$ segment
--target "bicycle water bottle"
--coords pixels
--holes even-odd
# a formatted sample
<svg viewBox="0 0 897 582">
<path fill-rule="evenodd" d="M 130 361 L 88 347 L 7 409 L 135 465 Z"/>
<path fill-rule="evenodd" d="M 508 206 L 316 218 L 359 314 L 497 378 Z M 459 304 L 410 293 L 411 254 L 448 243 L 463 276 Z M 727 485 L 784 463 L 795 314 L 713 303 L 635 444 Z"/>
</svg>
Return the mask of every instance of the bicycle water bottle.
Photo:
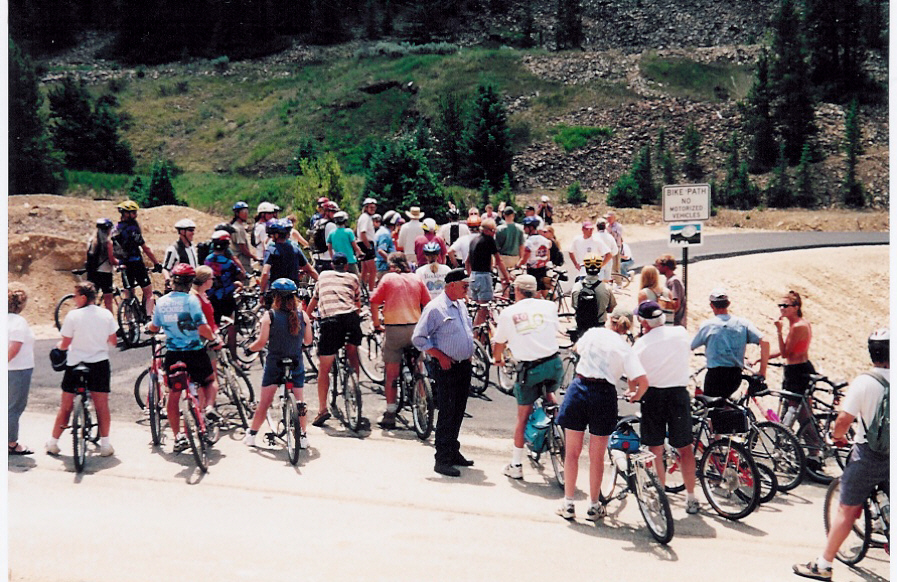
<svg viewBox="0 0 897 582">
<path fill-rule="evenodd" d="M 782 424 L 787 428 L 791 428 L 794 422 L 795 418 L 797 414 L 797 408 L 789 406 L 785 414 Z"/>
<path fill-rule="evenodd" d="M 627 469 L 627 465 L 626 454 L 622 451 L 615 449 L 611 449 L 610 452 L 611 458 L 619 471 L 624 473 Z"/>
<path fill-rule="evenodd" d="M 781 423 L 782 422 L 778 415 L 771 409 L 767 409 L 765 415 L 767 419 L 771 422 L 777 423 Z"/>
</svg>

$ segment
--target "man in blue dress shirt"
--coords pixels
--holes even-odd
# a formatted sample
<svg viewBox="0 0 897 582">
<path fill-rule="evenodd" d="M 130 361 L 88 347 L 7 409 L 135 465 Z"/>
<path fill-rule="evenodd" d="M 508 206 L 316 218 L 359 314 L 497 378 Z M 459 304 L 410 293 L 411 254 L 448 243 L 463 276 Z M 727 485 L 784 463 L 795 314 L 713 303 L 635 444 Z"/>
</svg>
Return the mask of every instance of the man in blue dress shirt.
<svg viewBox="0 0 897 582">
<path fill-rule="evenodd" d="M 435 471 L 446 476 L 460 477 L 458 466 L 470 467 L 474 464 L 460 453 L 459 431 L 465 413 L 472 372 L 471 361 L 474 351 L 472 324 L 465 305 L 462 300 L 466 296 L 469 282 L 465 269 L 459 268 L 451 271 L 446 275 L 444 292 L 426 305 L 411 337 L 415 347 L 431 356 L 437 363 L 434 367 L 438 413 L 435 437 Z"/>
</svg>

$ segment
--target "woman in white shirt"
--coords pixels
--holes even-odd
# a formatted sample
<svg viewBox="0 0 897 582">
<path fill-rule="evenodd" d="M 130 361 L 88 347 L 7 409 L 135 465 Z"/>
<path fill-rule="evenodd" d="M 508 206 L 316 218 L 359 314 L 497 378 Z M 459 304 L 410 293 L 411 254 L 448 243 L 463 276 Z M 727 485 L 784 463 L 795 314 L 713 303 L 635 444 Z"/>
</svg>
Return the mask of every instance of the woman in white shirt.
<svg viewBox="0 0 897 582">
<path fill-rule="evenodd" d="M 100 456 L 110 456 L 115 453 L 109 439 L 110 425 L 110 414 L 108 400 L 110 390 L 111 370 L 109 360 L 109 347 L 116 347 L 118 325 L 111 312 L 95 305 L 97 289 L 92 283 L 82 282 L 75 285 L 75 300 L 77 308 L 67 314 L 60 330 L 62 338 L 56 347 L 67 352 L 66 367 L 62 382 L 62 392 L 61 404 L 52 431 L 51 438 L 46 444 L 47 453 L 55 455 L 61 452 L 57 442 L 68 422 L 74 402 L 76 377 L 74 370 L 77 365 L 82 364 L 88 367 L 87 386 L 96 410 L 100 437 Z"/>
<path fill-rule="evenodd" d="M 34 335 L 27 322 L 20 314 L 27 304 L 27 289 L 21 287 L 8 289 L 8 314 L 7 318 L 8 342 L 8 455 L 30 455 L 34 452 L 18 442 L 19 420 L 27 404 L 34 363 Z"/>
</svg>

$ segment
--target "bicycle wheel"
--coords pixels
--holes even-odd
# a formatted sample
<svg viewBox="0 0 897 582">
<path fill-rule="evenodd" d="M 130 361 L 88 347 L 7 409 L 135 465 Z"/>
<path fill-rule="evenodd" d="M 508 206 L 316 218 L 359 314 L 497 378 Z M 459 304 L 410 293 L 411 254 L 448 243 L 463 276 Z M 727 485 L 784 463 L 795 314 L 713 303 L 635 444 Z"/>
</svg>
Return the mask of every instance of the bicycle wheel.
<svg viewBox="0 0 897 582">
<path fill-rule="evenodd" d="M 150 367 L 147 367 L 139 374 L 134 384 L 134 397 L 137 404 L 141 410 L 146 409 L 146 403 L 148 399 L 148 394 L 150 390 L 149 373 L 150 375 Z"/>
<path fill-rule="evenodd" d="M 674 525 L 670 507 L 667 497 L 656 476 L 641 465 L 636 463 L 634 469 L 636 473 L 636 482 L 638 486 L 635 492 L 640 512 L 652 536 L 662 544 L 667 544 L 672 538 L 674 534 Z"/>
<path fill-rule="evenodd" d="M 161 421 L 163 410 L 161 394 L 161 389 L 158 385 L 155 374 L 149 374 L 149 383 L 150 387 L 147 398 L 148 409 L 152 441 L 153 446 L 160 446 L 162 438 L 162 432 Z"/>
<path fill-rule="evenodd" d="M 72 310 L 76 308 L 75 299 L 75 294 L 68 294 L 61 299 L 57 304 L 54 311 L 54 319 L 57 330 L 60 330 L 66 315 Z"/>
<path fill-rule="evenodd" d="M 182 406 L 182 419 L 184 423 L 184 430 L 196 464 L 202 473 L 208 472 L 208 450 L 209 446 L 204 435 L 200 433 L 200 424 L 197 410 L 185 396 Z"/>
<path fill-rule="evenodd" d="M 352 432 L 357 432 L 362 423 L 362 399 L 361 390 L 358 381 L 357 376 L 347 369 L 344 376 L 344 383 L 342 388 L 344 403 L 346 425 Z"/>
<path fill-rule="evenodd" d="M 664 444 L 664 471 L 665 473 L 664 486 L 665 491 L 671 493 L 681 493 L 685 488 L 684 480 L 682 476 L 681 461 L 678 450 L 674 448 L 666 441 Z"/>
<path fill-rule="evenodd" d="M 758 505 L 760 494 L 760 480 L 756 465 L 750 454 L 743 446 L 728 439 L 721 439 L 711 443 L 702 456 L 698 473 L 706 498 L 716 512 L 727 519 L 738 520 L 750 514 Z"/>
<path fill-rule="evenodd" d="M 359 361 L 362 372 L 373 382 L 380 384 L 384 383 L 385 379 L 385 371 L 382 353 L 382 335 L 375 333 L 369 333 L 362 337 L 362 341 L 358 348 Z"/>
<path fill-rule="evenodd" d="M 565 485 L 565 472 L 564 468 L 565 450 L 565 438 L 563 428 L 558 425 L 553 421 L 548 434 L 549 442 L 549 448 L 548 450 L 557 485 L 563 490 Z"/>
<path fill-rule="evenodd" d="M 772 468 L 762 463 L 757 462 L 756 465 L 760 478 L 760 494 L 759 503 L 761 504 L 769 502 L 773 499 L 778 488 L 778 484 L 776 474 Z"/>
<path fill-rule="evenodd" d="M 413 394 L 412 413 L 412 417 L 414 429 L 419 439 L 426 440 L 432 432 L 435 412 L 435 403 L 429 379 L 421 374 L 415 374 L 412 390 Z"/>
<path fill-rule="evenodd" d="M 824 484 L 828 484 L 835 478 L 841 475 L 850 453 L 850 448 L 840 448 L 827 444 L 824 437 L 825 431 L 819 428 L 832 426 L 837 415 L 833 411 L 815 415 L 816 423 L 806 422 L 802 423 L 797 433 L 797 438 L 803 450 L 805 457 L 806 475 L 813 481 Z M 852 439 L 853 433 L 852 427 L 848 432 L 848 439 Z"/>
<path fill-rule="evenodd" d="M 781 424 L 766 421 L 755 424 L 748 441 L 748 446 L 757 464 L 765 464 L 771 467 L 775 473 L 779 491 L 788 491 L 797 487 L 802 481 L 806 465 L 804 453 L 796 436 Z"/>
<path fill-rule="evenodd" d="M 569 331 L 576 328 L 575 312 L 570 311 L 566 311 L 564 312 L 559 312 L 558 317 L 559 324 L 558 331 L 556 335 L 559 348 L 562 349 L 569 349 L 574 343 Z"/>
<path fill-rule="evenodd" d="M 132 298 L 122 302 L 119 307 L 117 316 L 122 339 L 126 347 L 135 347 L 139 344 L 140 334 L 140 323 L 143 316 L 138 300 Z"/>
<path fill-rule="evenodd" d="M 624 289 L 630 284 L 631 280 L 629 276 L 618 272 L 612 272 L 612 283 L 616 284 L 619 288 Z"/>
<path fill-rule="evenodd" d="M 86 458 L 86 451 L 89 429 L 86 408 L 82 399 L 80 396 L 76 396 L 71 421 L 71 428 L 73 440 L 73 455 L 75 468 L 76 472 L 80 473 L 84 470 Z"/>
<path fill-rule="evenodd" d="M 242 371 L 233 366 L 223 366 L 219 363 L 217 374 L 219 386 L 219 395 L 228 399 L 217 406 L 219 411 L 227 420 L 236 419 L 241 427 L 248 428 L 248 420 L 252 414 L 251 406 L 252 390 L 249 380 Z"/>
<path fill-rule="evenodd" d="M 497 389 L 504 394 L 514 396 L 514 391 L 513 389 L 517 379 L 516 364 L 512 363 L 508 360 L 505 360 L 506 364 L 503 366 L 496 366 L 498 378 L 498 382 L 495 384 Z"/>
<path fill-rule="evenodd" d="M 470 395 L 475 396 L 480 396 L 488 389 L 491 362 L 482 344 L 477 340 L 474 341 L 475 347 L 474 354 L 471 361 L 472 367 Z"/>
<path fill-rule="evenodd" d="M 861 515 L 854 523 L 849 534 L 838 550 L 836 557 L 839 561 L 848 565 L 855 565 L 864 558 L 870 546 L 872 523 L 868 499 L 863 503 L 863 510 Z M 827 535 L 840 505 L 840 487 L 841 481 L 840 477 L 836 477 L 831 482 L 826 493 L 824 508 L 824 524 Z"/>
<path fill-rule="evenodd" d="M 599 494 L 599 498 L 602 503 L 607 504 L 611 499 L 615 492 L 617 483 L 617 478 L 619 470 L 611 454 L 611 450 L 608 448 L 607 453 L 604 457 L 604 469 Z"/>
<path fill-rule="evenodd" d="M 294 395 L 290 392 L 284 401 L 282 413 L 286 430 L 286 441 L 289 460 L 292 465 L 297 465 L 299 457 L 299 441 L 301 429 L 299 424 L 298 409 Z"/>
</svg>

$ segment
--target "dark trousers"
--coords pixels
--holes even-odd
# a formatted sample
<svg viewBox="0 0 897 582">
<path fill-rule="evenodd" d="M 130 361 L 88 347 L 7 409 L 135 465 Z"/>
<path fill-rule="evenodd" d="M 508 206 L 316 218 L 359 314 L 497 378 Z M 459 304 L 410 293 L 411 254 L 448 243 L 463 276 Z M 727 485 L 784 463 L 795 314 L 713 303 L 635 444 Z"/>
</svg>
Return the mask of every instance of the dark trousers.
<svg viewBox="0 0 897 582">
<path fill-rule="evenodd" d="M 437 399 L 438 413 L 435 436 L 435 457 L 436 463 L 451 464 L 460 451 L 460 445 L 458 437 L 465 412 L 471 383 L 472 366 L 470 360 L 465 360 L 454 364 L 447 370 L 442 370 L 438 364 L 433 366 L 437 390 Z"/>
</svg>

